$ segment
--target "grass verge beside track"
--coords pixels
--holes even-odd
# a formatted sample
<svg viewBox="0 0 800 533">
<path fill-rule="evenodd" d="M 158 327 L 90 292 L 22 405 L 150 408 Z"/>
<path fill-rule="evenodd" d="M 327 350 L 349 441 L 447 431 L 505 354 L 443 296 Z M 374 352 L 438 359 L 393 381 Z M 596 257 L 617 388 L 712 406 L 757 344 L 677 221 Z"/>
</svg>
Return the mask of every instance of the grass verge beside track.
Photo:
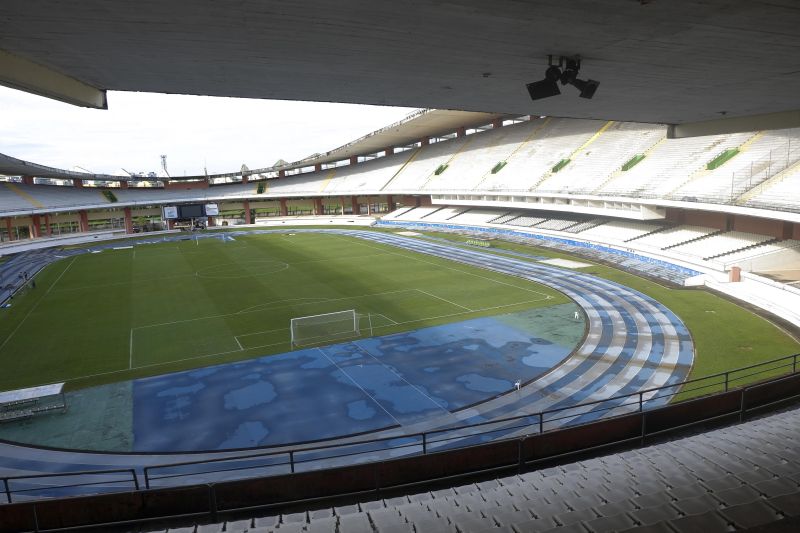
<svg viewBox="0 0 800 533">
<path fill-rule="evenodd" d="M 800 342 L 788 332 L 762 316 L 710 291 L 700 288 L 673 288 L 610 266 L 593 262 L 585 258 L 544 248 L 529 246 L 493 239 L 492 248 L 482 249 L 487 252 L 509 250 L 547 257 L 579 260 L 593 265 L 581 270 L 635 289 L 661 302 L 683 320 L 692 334 L 696 352 L 695 360 L 689 379 L 695 379 L 770 360 L 800 352 Z M 419 233 L 445 239 L 465 246 L 466 237 L 454 234 L 425 231 Z M 780 373 L 776 371 L 753 377 L 752 381 Z M 695 395 L 713 392 L 709 389 L 700 391 Z"/>
</svg>

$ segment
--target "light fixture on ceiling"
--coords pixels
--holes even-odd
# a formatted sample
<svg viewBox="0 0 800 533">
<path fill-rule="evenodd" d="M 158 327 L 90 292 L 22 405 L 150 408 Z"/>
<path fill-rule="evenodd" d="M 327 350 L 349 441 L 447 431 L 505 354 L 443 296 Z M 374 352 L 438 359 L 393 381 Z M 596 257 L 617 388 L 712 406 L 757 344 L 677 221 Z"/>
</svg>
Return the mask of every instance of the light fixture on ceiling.
<svg viewBox="0 0 800 533">
<path fill-rule="evenodd" d="M 559 80 L 562 85 L 573 84 L 579 91 L 579 97 L 591 99 L 599 86 L 599 82 L 594 80 L 582 80 L 577 77 L 580 69 L 581 63 L 579 57 L 559 57 L 556 65 L 553 60 L 553 55 L 548 55 L 548 67 L 543 80 L 526 84 L 527 89 L 532 100 L 537 100 L 561 94 L 558 85 Z"/>
</svg>

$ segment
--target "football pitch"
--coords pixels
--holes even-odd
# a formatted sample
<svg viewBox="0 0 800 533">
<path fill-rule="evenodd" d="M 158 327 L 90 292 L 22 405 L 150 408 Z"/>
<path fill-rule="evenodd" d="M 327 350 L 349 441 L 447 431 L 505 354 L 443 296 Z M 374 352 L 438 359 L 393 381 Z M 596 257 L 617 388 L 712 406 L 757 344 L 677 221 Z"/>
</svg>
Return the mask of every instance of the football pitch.
<svg viewBox="0 0 800 533">
<path fill-rule="evenodd" d="M 64 381 L 75 388 L 234 361 L 291 350 L 289 324 L 292 318 L 355 309 L 361 336 L 381 335 L 452 322 L 568 302 L 567 297 L 543 285 L 445 260 L 341 235 L 300 233 L 243 236 L 227 241 L 212 239 L 156 243 L 74 256 L 50 265 L 37 278 L 37 287 L 15 298 L 0 321 L 0 390 Z"/>
</svg>

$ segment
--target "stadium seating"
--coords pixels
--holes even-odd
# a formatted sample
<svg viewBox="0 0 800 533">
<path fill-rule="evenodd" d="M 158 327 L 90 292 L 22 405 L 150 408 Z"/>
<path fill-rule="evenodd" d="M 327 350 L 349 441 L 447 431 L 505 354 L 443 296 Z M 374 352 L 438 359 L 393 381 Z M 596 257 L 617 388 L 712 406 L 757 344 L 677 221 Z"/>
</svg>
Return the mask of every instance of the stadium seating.
<svg viewBox="0 0 800 533">
<path fill-rule="evenodd" d="M 443 207 L 425 217 L 425 220 L 431 222 L 445 222 L 449 221 L 458 215 L 466 211 L 469 208 L 459 208 Z"/>
<path fill-rule="evenodd" d="M 458 157 L 459 152 L 467 146 L 473 140 L 473 136 L 447 140 L 418 148 L 413 151 L 405 152 L 401 155 L 408 153 L 406 162 L 397 168 L 396 172 L 388 183 L 384 186 L 383 191 L 388 192 L 415 192 L 424 188 L 427 182 L 435 177 L 435 172 L 438 167 Z M 445 173 L 450 172 L 449 168 Z"/>
<path fill-rule="evenodd" d="M 493 191 L 502 190 L 517 191 L 533 189 L 550 171 L 560 160 L 566 158 L 587 141 L 604 125 L 603 121 L 548 118 L 533 120 L 517 127 L 524 127 L 528 134 L 526 141 L 520 144 L 513 154 L 506 158 L 508 165 L 496 174 L 486 176 L 479 189 Z"/>
<path fill-rule="evenodd" d="M 514 218 L 504 223 L 509 225 L 527 227 L 532 227 L 546 221 L 547 219 L 543 217 L 537 217 L 521 215 Z"/>
<path fill-rule="evenodd" d="M 450 220 L 455 223 L 466 224 L 483 224 L 487 223 L 491 220 L 497 218 L 497 212 L 495 211 L 476 209 L 468 209 L 468 210 L 459 214 L 451 219 Z"/>
<path fill-rule="evenodd" d="M 592 238 L 610 242 L 625 242 L 658 230 L 664 226 L 651 223 L 631 221 L 612 221 L 604 224 L 599 225 L 581 232 L 581 237 Z"/>
<path fill-rule="evenodd" d="M 638 164 L 626 172 L 621 172 L 597 193 L 629 196 L 637 196 L 650 198 L 668 195 L 686 183 L 696 172 L 704 170 L 707 163 L 725 149 L 737 147 L 753 136 L 752 132 L 739 134 L 709 136 L 680 139 L 668 139 L 660 143 Z"/>
<path fill-rule="evenodd" d="M 540 192 L 554 192 L 587 193 L 593 191 L 600 182 L 617 170 L 627 161 L 634 156 L 645 151 L 666 135 L 666 128 L 662 126 L 615 122 L 598 136 L 594 141 L 573 155 L 569 164 L 541 184 L 536 190 Z"/>
<path fill-rule="evenodd" d="M 437 176 L 433 176 L 425 187 L 428 191 L 443 190 L 471 190 L 477 187 L 487 175 L 491 175 L 491 170 L 498 162 L 503 161 L 510 156 L 529 134 L 530 126 L 528 122 L 521 123 L 486 131 L 477 135 L 473 135 L 471 141 L 457 156 L 452 158 L 446 171 Z"/>
<path fill-rule="evenodd" d="M 692 241 L 688 243 L 677 246 L 671 248 L 671 251 L 682 254 L 686 254 L 708 259 L 752 247 L 759 244 L 774 240 L 772 237 L 761 235 L 742 232 L 731 231 L 716 234 Z"/>
<path fill-rule="evenodd" d="M 680 226 L 645 235 L 635 239 L 635 246 L 652 247 L 659 249 L 664 249 L 675 246 L 696 239 L 709 235 L 718 231 L 712 228 L 682 225 Z"/>
<path fill-rule="evenodd" d="M 538 531 L 603 533 L 621 531 L 630 533 L 716 531 L 741 530 L 800 516 L 800 450 L 800 409 L 794 409 L 749 422 L 640 448 L 564 464 L 540 470 L 440 488 L 378 498 L 367 498 L 329 505 L 321 504 L 285 513 L 254 512 L 250 517 L 174 528 L 147 528 L 151 533 L 174 532 L 331 532 L 342 531 L 357 533 L 440 532 Z"/>
<path fill-rule="evenodd" d="M 535 229 L 539 230 L 541 229 L 555 231 L 568 231 L 566 230 L 582 221 L 583 220 L 576 218 L 567 218 L 559 216 L 559 217 L 553 216 L 535 225 Z"/>
<path fill-rule="evenodd" d="M 714 170 L 702 173 L 699 177 L 683 185 L 671 194 L 672 198 L 692 197 L 702 201 L 721 202 L 732 201 L 745 192 L 765 181 L 784 168 L 787 156 L 790 151 L 791 138 L 800 135 L 800 129 L 795 129 L 766 132 L 755 135 L 750 144 L 745 143 L 741 152 L 725 164 Z"/>
<path fill-rule="evenodd" d="M 754 188 L 752 197 L 745 199 L 744 205 L 752 207 L 793 211 L 797 211 L 800 204 L 800 164 L 796 163 L 785 174 L 777 176 L 780 180 L 774 183 L 765 182 L 760 186 Z"/>
<path fill-rule="evenodd" d="M 399 220 L 421 220 L 430 215 L 436 211 L 440 209 L 440 206 L 436 206 L 432 207 L 417 207 L 406 211 L 401 214 L 394 217 Z"/>
</svg>

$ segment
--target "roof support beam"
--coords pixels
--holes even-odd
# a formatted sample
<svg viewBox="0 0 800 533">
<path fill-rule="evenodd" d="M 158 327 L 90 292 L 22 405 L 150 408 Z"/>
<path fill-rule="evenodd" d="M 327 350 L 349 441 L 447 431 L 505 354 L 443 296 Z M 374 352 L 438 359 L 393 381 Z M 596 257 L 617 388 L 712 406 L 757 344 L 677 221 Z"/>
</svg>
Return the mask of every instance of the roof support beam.
<svg viewBox="0 0 800 533">
<path fill-rule="evenodd" d="M 800 127 L 800 110 L 727 118 L 698 122 L 668 125 L 667 138 L 672 139 L 753 131 L 781 129 Z"/>
<path fill-rule="evenodd" d="M 31 62 L 0 49 L 0 84 L 16 89 L 78 106 L 99 109 L 107 109 L 106 91 L 64 75 L 49 68 Z"/>
</svg>

